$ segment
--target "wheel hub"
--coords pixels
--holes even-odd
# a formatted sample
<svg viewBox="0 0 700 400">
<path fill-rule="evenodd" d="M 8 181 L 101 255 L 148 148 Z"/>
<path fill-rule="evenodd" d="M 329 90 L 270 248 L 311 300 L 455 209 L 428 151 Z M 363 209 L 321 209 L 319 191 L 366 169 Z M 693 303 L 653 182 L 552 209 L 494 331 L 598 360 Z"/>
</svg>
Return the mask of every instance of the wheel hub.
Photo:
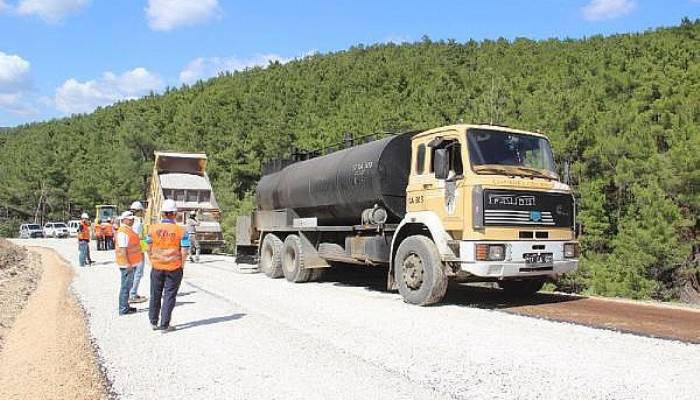
<svg viewBox="0 0 700 400">
<path fill-rule="evenodd" d="M 423 278 L 424 270 L 422 260 L 416 254 L 411 254 L 404 260 L 403 265 L 403 279 L 409 289 L 415 290 L 419 289 L 423 282 Z"/>
</svg>

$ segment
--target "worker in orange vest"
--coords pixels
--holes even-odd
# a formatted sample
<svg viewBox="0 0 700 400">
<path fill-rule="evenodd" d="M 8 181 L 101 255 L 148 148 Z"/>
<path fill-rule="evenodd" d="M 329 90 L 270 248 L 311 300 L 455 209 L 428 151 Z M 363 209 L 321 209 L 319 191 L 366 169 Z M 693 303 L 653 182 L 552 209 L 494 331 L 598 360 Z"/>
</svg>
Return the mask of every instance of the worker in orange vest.
<svg viewBox="0 0 700 400">
<path fill-rule="evenodd" d="M 136 312 L 136 308 L 130 307 L 128 302 L 129 296 L 129 292 L 132 286 L 135 268 L 143 262 L 144 256 L 141 250 L 139 236 L 133 231 L 132 227 L 134 223 L 134 215 L 129 211 L 125 211 L 120 218 L 122 223 L 117 233 L 116 250 L 115 252 L 116 262 L 120 269 L 121 277 L 121 283 L 119 295 L 119 315 L 131 314 Z"/>
<path fill-rule="evenodd" d="M 104 250 L 114 250 L 114 230 L 111 218 L 102 223 L 102 229 L 104 236 Z"/>
<path fill-rule="evenodd" d="M 79 266 L 83 267 L 92 263 L 89 252 L 90 232 L 90 224 L 89 217 L 87 213 L 82 213 L 80 224 L 78 230 L 78 239 L 79 261 Z"/>
<path fill-rule="evenodd" d="M 100 219 L 96 224 L 94 228 L 94 231 L 96 239 L 97 245 L 97 249 L 98 251 L 105 250 L 104 243 L 104 233 L 102 227 L 102 222 Z"/>
<path fill-rule="evenodd" d="M 150 226 L 146 240 L 149 246 L 148 251 L 149 258 L 152 265 L 150 280 L 151 286 L 149 308 L 149 319 L 153 330 L 161 330 L 166 333 L 176 329 L 170 323 L 172 312 L 175 306 L 176 298 L 183 276 L 183 269 L 186 263 L 189 246 L 189 239 L 184 228 L 178 225 L 175 220 L 177 211 L 177 207 L 175 201 L 168 199 L 163 202 L 162 211 L 163 217 L 161 222 Z M 158 324 L 160 313 L 160 325 Z"/>
</svg>

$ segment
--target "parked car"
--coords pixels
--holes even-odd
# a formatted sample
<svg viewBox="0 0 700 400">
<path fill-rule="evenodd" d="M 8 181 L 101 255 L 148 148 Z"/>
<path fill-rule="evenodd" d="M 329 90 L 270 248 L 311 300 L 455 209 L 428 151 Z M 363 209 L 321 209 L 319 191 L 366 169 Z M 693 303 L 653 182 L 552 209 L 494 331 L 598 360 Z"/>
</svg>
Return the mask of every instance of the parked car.
<svg viewBox="0 0 700 400">
<path fill-rule="evenodd" d="M 79 229 L 80 225 L 80 220 L 70 220 L 67 224 L 68 228 L 69 236 L 73 237 L 77 237 Z"/>
<path fill-rule="evenodd" d="M 44 231 L 44 237 L 63 238 L 68 238 L 69 234 L 68 228 L 66 224 L 62 222 L 49 222 L 44 225 L 43 233 Z"/>
<path fill-rule="evenodd" d="M 40 225 L 36 224 L 22 224 L 20 227 L 19 237 L 22 239 L 37 238 L 43 238 L 44 234 L 42 229 Z"/>
</svg>

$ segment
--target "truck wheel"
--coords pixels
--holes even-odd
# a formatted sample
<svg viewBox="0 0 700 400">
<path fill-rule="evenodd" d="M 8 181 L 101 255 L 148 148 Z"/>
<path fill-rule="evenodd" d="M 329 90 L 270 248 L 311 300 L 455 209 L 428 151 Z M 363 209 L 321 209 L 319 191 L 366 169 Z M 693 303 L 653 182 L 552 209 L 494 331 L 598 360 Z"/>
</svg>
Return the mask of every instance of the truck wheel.
<svg viewBox="0 0 700 400">
<path fill-rule="evenodd" d="M 400 245 L 396 254 L 394 267 L 395 279 L 398 283 L 399 291 L 405 302 L 422 306 L 436 303 L 441 301 L 445 295 L 448 284 L 448 278 L 444 271 L 444 267 L 437 249 L 435 245 L 430 238 L 420 235 L 416 235 L 406 238 Z"/>
<path fill-rule="evenodd" d="M 533 278 L 535 279 L 513 280 L 506 280 L 498 282 L 499 287 L 503 290 L 506 295 L 516 297 L 525 297 L 533 295 L 541 289 L 545 282 L 545 278 Z"/>
<path fill-rule="evenodd" d="M 312 269 L 304 269 L 304 257 L 301 239 L 297 235 L 291 234 L 285 239 L 282 251 L 282 268 L 285 278 L 289 281 L 299 283 L 308 281 L 312 273 Z"/>
<path fill-rule="evenodd" d="M 260 257 L 258 265 L 260 270 L 267 276 L 271 278 L 279 278 L 283 275 L 281 262 L 281 258 L 283 243 L 275 234 L 267 234 L 263 240 L 261 248 Z"/>
</svg>

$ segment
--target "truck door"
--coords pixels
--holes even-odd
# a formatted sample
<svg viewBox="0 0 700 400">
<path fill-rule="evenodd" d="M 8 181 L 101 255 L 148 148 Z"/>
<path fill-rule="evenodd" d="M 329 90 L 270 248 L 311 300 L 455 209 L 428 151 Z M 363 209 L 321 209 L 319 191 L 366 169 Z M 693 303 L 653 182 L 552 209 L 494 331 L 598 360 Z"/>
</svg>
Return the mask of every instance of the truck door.
<svg viewBox="0 0 700 400">
<path fill-rule="evenodd" d="M 456 133 L 425 138 L 423 142 L 416 143 L 413 150 L 414 154 L 411 175 L 407 189 L 407 211 L 434 211 L 442 220 L 447 231 L 459 231 L 463 230 L 464 206 L 464 193 L 463 148 Z M 435 155 L 439 149 L 447 159 L 448 175 L 443 179 L 436 178 Z"/>
</svg>

